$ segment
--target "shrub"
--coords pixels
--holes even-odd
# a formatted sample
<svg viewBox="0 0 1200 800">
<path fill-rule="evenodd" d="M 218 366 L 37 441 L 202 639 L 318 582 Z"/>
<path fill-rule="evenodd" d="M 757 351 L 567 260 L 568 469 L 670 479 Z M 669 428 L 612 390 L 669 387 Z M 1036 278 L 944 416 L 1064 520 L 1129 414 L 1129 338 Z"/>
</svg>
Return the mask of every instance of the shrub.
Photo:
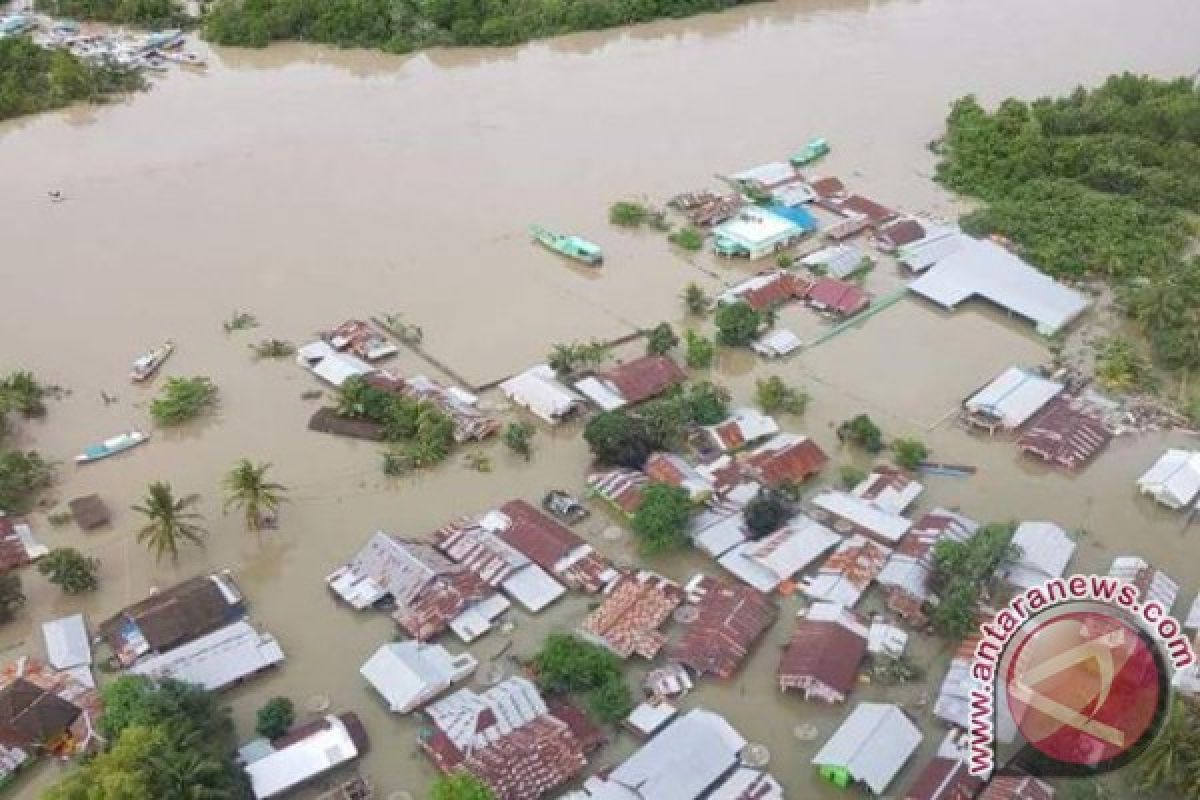
<svg viewBox="0 0 1200 800">
<path fill-rule="evenodd" d="M 844 465 L 839 468 L 839 478 L 842 486 L 846 489 L 851 489 L 866 479 L 868 473 L 864 470 L 858 467 L 851 465 Z"/>
<path fill-rule="evenodd" d="M 37 492 L 51 484 L 55 468 L 35 451 L 25 451 L 7 450 L 0 452 L 0 509 L 18 513 L 26 511 L 31 507 L 33 499 Z"/>
<path fill-rule="evenodd" d="M 798 415 L 802 415 L 806 409 L 809 398 L 807 394 L 802 391 L 789 386 L 778 376 L 774 375 L 764 379 L 756 380 L 756 400 L 761 409 L 766 413 L 783 412 Z"/>
<path fill-rule="evenodd" d="M 703 233 L 697 229 L 691 226 L 687 226 L 668 235 L 668 240 L 673 244 L 685 250 L 692 251 L 698 251 L 703 247 L 704 239 Z"/>
<path fill-rule="evenodd" d="M 601 464 L 640 469 L 653 449 L 645 423 L 640 419 L 621 411 L 599 413 L 589 421 L 584 432 L 584 437 L 596 461 Z"/>
<path fill-rule="evenodd" d="M 609 219 L 610 223 L 618 226 L 634 228 L 642 225 L 650 215 L 649 209 L 637 202 L 621 201 L 611 205 L 609 211 Z"/>
<path fill-rule="evenodd" d="M 883 447 L 882 433 L 878 426 L 866 414 L 860 414 L 855 417 L 842 423 L 837 430 L 839 440 L 859 446 L 869 453 L 879 453 Z"/>
<path fill-rule="evenodd" d="M 642 551 L 647 554 L 654 554 L 683 547 L 688 541 L 686 530 L 692 508 L 688 492 L 682 488 L 663 484 L 650 484 L 642 491 L 642 501 L 632 519 L 631 526 L 640 539 Z"/>
<path fill-rule="evenodd" d="M 686 348 L 685 355 L 685 361 L 688 367 L 694 369 L 706 369 L 712 366 L 715 356 L 715 347 L 713 341 L 690 330 L 685 333 Z"/>
<path fill-rule="evenodd" d="M 674 348 L 679 344 L 679 340 L 669 323 L 663 322 L 648 332 L 646 339 L 646 350 L 648 355 L 664 355 Z"/>
<path fill-rule="evenodd" d="M 257 712 L 255 730 L 258 735 L 268 739 L 275 739 L 284 735 L 293 725 L 295 718 L 294 706 L 291 700 L 285 697 L 274 697 L 267 701 Z"/>
<path fill-rule="evenodd" d="M 468 772 L 460 771 L 440 775 L 433 783 L 430 796 L 431 800 L 494 800 L 494 796 L 490 788 L 478 778 Z"/>
<path fill-rule="evenodd" d="M 47 577 L 50 582 L 58 586 L 67 594 L 80 594 L 93 591 L 99 587 L 98 572 L 100 561 L 93 557 L 85 556 L 74 548 L 56 548 L 41 558 L 37 563 L 38 572 Z"/>
<path fill-rule="evenodd" d="M 214 407 L 217 401 L 218 391 L 216 385 L 208 378 L 201 375 L 190 378 L 173 377 L 168 379 L 159 397 L 153 400 L 150 408 L 151 414 L 160 426 L 176 426 L 191 420 Z"/>
<path fill-rule="evenodd" d="M 779 491 L 763 488 L 747 504 L 743 510 L 743 519 L 754 540 L 765 536 L 779 529 L 790 516 L 790 507 L 788 501 Z"/>
<path fill-rule="evenodd" d="M 916 468 L 927 459 L 929 452 L 925 444 L 918 440 L 910 438 L 899 438 L 892 442 L 891 447 L 894 459 L 898 465 L 911 470 Z"/>
<path fill-rule="evenodd" d="M 728 346 L 746 346 L 756 337 L 763 322 L 762 315 L 745 302 L 741 301 L 720 306 L 716 312 L 715 321 L 718 331 L 717 340 L 720 344 Z"/>
<path fill-rule="evenodd" d="M 0 576 L 0 624 L 9 622 L 15 617 L 18 610 L 25 605 L 26 599 L 22 588 L 20 576 L 17 572 L 11 572 Z"/>
<path fill-rule="evenodd" d="M 532 425 L 522 422 L 513 422 L 508 425 L 504 433 L 504 443 L 515 453 L 522 456 L 527 460 L 531 459 L 532 447 L 532 440 L 536 430 Z"/>
<path fill-rule="evenodd" d="M 681 295 L 681 298 L 688 313 L 699 316 L 705 314 L 709 309 L 713 301 L 706 292 L 695 282 L 691 282 L 686 286 Z"/>
</svg>

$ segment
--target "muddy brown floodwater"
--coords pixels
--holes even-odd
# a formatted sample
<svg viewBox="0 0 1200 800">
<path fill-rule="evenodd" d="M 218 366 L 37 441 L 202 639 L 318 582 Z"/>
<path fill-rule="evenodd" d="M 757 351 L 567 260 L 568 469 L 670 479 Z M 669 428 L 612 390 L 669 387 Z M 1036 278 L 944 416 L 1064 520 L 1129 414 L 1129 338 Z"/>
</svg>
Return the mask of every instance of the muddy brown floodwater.
<svg viewBox="0 0 1200 800">
<path fill-rule="evenodd" d="M 415 751 L 416 722 L 389 716 L 356 673 L 365 656 L 394 633 L 386 616 L 353 613 L 333 603 L 321 580 L 377 529 L 418 536 L 460 513 L 479 511 L 515 495 L 535 499 L 551 484 L 581 490 L 588 460 L 577 427 L 538 435 L 533 463 L 518 462 L 493 443 L 494 473 L 476 474 L 458 461 L 403 480 L 382 477 L 376 447 L 306 432 L 313 380 L 292 364 L 252 362 L 246 344 L 265 335 L 297 340 L 343 318 L 398 310 L 425 329 L 427 348 L 475 384 L 498 378 L 542 356 L 553 342 L 614 336 L 680 314 L 677 294 L 685 281 L 728 282 L 748 269 L 672 253 L 658 235 L 619 233 L 604 221 L 609 201 L 641 194 L 653 199 L 712 183 L 712 174 L 784 156 L 812 135 L 826 136 L 835 150 L 818 168 L 897 208 L 950 215 L 957 205 L 929 180 L 934 161 L 927 150 L 953 97 L 974 91 L 985 101 L 1063 91 L 1126 68 L 1170 77 L 1197 69 L 1200 5 L 1191 0 L 1008 0 L 799 1 L 760 4 L 725 14 L 545 41 L 514 49 L 434 52 L 401 58 L 292 44 L 257 52 L 216 50 L 206 73 L 173 72 L 147 92 L 113 106 L 80 108 L 0 125 L 0 265 L 6 300 L 0 319 L 0 367 L 24 366 L 72 391 L 40 422 L 22 425 L 16 440 L 64 462 L 52 499 L 99 491 L 116 511 L 113 529 L 89 536 L 33 518 L 47 543 L 81 547 L 103 560 L 102 589 L 95 596 L 69 599 L 27 571 L 28 608 L 0 632 L 4 655 L 41 651 L 40 622 L 80 609 L 95 622 L 150 590 L 207 570 L 231 567 L 248 596 L 253 618 L 278 636 L 289 657 L 281 670 L 226 695 L 244 732 L 266 697 L 322 695 L 365 716 L 374 748 L 361 767 L 383 791 L 423 794 L 434 772 Z M 859 328 L 768 371 L 743 354 L 724 354 L 715 375 L 747 402 L 756 377 L 775 370 L 814 395 L 808 415 L 785 426 L 809 432 L 841 462 L 832 427 L 855 412 L 868 411 L 892 434 L 921 435 L 941 460 L 980 465 L 974 479 L 932 478 L 921 507 L 952 503 L 979 519 L 1044 518 L 1085 533 L 1075 564 L 1088 570 L 1130 550 L 1168 568 L 1191 598 L 1200 581 L 1195 531 L 1182 534 L 1180 519 L 1135 496 L 1133 481 L 1170 440 L 1166 435 L 1122 439 L 1082 474 L 1071 478 L 1024 463 L 1010 444 L 972 439 L 944 421 L 958 400 L 1004 365 L 1043 361 L 1045 346 L 1027 327 L 978 308 L 948 315 L 906 299 Z M 795 741 L 793 727 L 813 721 L 824 739 L 844 712 L 778 696 L 773 669 L 792 625 L 786 612 L 736 682 L 704 686 L 684 702 L 723 711 L 748 738 L 770 746 L 773 770 L 794 798 L 843 797 L 817 781 L 808 761 L 817 745 Z M 133 425 L 148 425 L 148 391 L 125 381 L 131 357 L 168 336 L 180 343 L 166 374 L 207 374 L 222 387 L 217 416 L 112 461 L 77 470 L 69 460 L 83 445 Z M 133 540 L 137 522 L 127 508 L 155 478 L 202 496 L 211 531 L 207 549 L 187 552 L 177 565 L 155 564 Z M 250 536 L 220 511 L 219 478 L 241 456 L 270 461 L 293 493 L 278 532 Z M 573 269 L 530 245 L 523 230 L 532 221 L 581 232 L 603 243 L 609 259 L 599 274 Z M 535 618 L 516 613 L 515 654 L 528 655 L 547 631 L 572 627 L 587 602 L 573 597 Z M 940 680 L 945 647 L 918 640 L 916 660 L 931 667 L 931 687 L 861 688 L 854 701 L 885 695 L 905 704 L 934 732 L 920 698 Z M 713 565 L 689 553 L 652 564 L 677 580 Z M 631 546 L 598 536 L 609 522 L 597 513 L 584 529 L 600 549 L 629 562 Z M 254 311 L 262 328 L 225 336 L 220 324 L 236 308 Z M 23 779 L 16 796 L 33 797 L 59 770 L 45 763 Z M 483 660 L 500 651 L 507 638 L 495 631 L 472 648 Z M 622 736 L 598 761 L 610 764 L 634 746 Z M 425 367 L 407 354 L 396 365 L 406 373 Z M 888 265 L 871 282 L 896 283 Z M 47 203 L 49 189 L 62 190 L 66 202 Z"/>
</svg>

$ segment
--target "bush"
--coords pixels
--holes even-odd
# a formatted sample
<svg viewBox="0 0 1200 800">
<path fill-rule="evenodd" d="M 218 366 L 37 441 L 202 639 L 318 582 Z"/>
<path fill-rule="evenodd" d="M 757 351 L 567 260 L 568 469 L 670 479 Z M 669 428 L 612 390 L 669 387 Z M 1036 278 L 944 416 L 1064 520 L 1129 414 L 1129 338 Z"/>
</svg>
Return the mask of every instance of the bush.
<svg viewBox="0 0 1200 800">
<path fill-rule="evenodd" d="M 65 50 L 52 50 L 39 47 L 26 36 L 15 36 L 0 39 L 0 74 L 4 79 L 0 86 L 0 120 L 64 107 L 75 102 L 102 102 L 119 94 L 144 88 L 146 84 L 140 74 L 131 69 L 114 65 L 94 66 L 87 64 Z"/>
<path fill-rule="evenodd" d="M 23 592 L 20 576 L 17 572 L 10 572 L 0 576 L 0 624 L 9 622 L 15 618 L 16 614 L 25 604 L 26 598 Z"/>
<path fill-rule="evenodd" d="M 712 366 L 715 356 L 715 347 L 712 340 L 697 334 L 689 329 L 685 335 L 686 348 L 685 355 L 685 361 L 688 367 L 694 369 L 706 369 Z"/>
<path fill-rule="evenodd" d="M 646 222 L 650 214 L 649 210 L 638 202 L 621 201 L 611 205 L 609 211 L 609 220 L 611 224 L 623 227 L 637 228 Z"/>
<path fill-rule="evenodd" d="M 276 739 L 284 735 L 293 726 L 295 719 L 294 707 L 291 699 L 284 697 L 274 697 L 267 701 L 257 712 L 255 730 L 258 735 L 268 739 Z"/>
<path fill-rule="evenodd" d="M 536 430 L 531 424 L 520 422 L 513 422 L 508 425 L 504 433 L 504 443 L 515 453 L 522 456 L 528 461 L 531 457 L 532 449 L 532 440 Z"/>
<path fill-rule="evenodd" d="M 683 547 L 688 541 L 686 530 L 691 515 L 692 507 L 688 492 L 682 488 L 663 484 L 650 484 L 642 491 L 642 501 L 632 518 L 631 526 L 640 539 L 642 551 L 647 554 L 655 554 Z"/>
<path fill-rule="evenodd" d="M 0 380 L 0 416 L 9 411 L 15 411 L 27 418 L 42 417 L 45 413 L 44 398 L 47 391 L 36 379 L 32 373 L 27 371 L 15 371 Z"/>
<path fill-rule="evenodd" d="M 494 800 L 494 795 L 489 787 L 478 778 L 468 772 L 460 771 L 440 775 L 434 782 L 431 791 L 431 800 Z"/>
<path fill-rule="evenodd" d="M 882 432 L 876 424 L 866 414 L 861 414 L 842 423 L 837 430 L 837 434 L 840 441 L 847 442 L 862 448 L 867 452 L 872 454 L 880 452 L 883 448 Z"/>
<path fill-rule="evenodd" d="M 895 462 L 900 466 L 910 470 L 915 469 L 928 458 L 929 452 L 927 447 L 921 441 L 910 438 L 900 438 L 892 442 L 891 447 Z"/>
<path fill-rule="evenodd" d="M 586 693 L 589 710 L 604 722 L 616 722 L 627 717 L 633 706 L 630 691 L 622 676 L 621 664 L 615 655 L 606 649 L 569 634 L 550 634 L 543 643 L 542 648 L 532 661 L 538 686 L 548 693 Z"/>
<path fill-rule="evenodd" d="M 688 417 L 691 423 L 703 426 L 718 424 L 728 417 L 731 396 L 728 390 L 723 387 L 708 381 L 701 381 L 690 387 L 686 394 L 688 410 Z"/>
<path fill-rule="evenodd" d="M 686 286 L 681 295 L 681 298 L 688 313 L 699 316 L 705 314 L 709 309 L 712 303 L 712 299 L 708 295 L 697 283 L 691 282 Z"/>
<path fill-rule="evenodd" d="M 37 492 L 51 484 L 54 473 L 54 466 L 46 461 L 35 451 L 11 451 L 0 451 L 0 509 L 17 513 L 27 511 L 32 505 L 33 499 Z"/>
<path fill-rule="evenodd" d="M 668 240 L 673 244 L 687 251 L 698 251 L 703 247 L 704 239 L 703 233 L 697 229 L 691 226 L 687 226 L 668 235 Z"/>
<path fill-rule="evenodd" d="M 1151 390 L 1154 386 L 1155 381 L 1151 366 L 1136 350 L 1130 341 L 1117 335 L 1104 340 L 1099 344 L 1096 361 L 1096 376 L 1101 385 L 1108 390 L 1122 392 Z"/>
<path fill-rule="evenodd" d="M 37 570 L 52 583 L 59 586 L 66 594 L 79 594 L 93 591 L 99 587 L 98 572 L 100 561 L 93 557 L 87 557 L 74 548 L 58 548 L 51 551 L 37 562 Z"/>
<path fill-rule="evenodd" d="M 214 407 L 217 402 L 218 390 L 216 386 L 209 378 L 202 376 L 189 378 L 172 377 L 167 380 L 160 396 L 152 401 L 150 411 L 156 422 L 163 426 L 176 426 L 191 420 Z"/>
<path fill-rule="evenodd" d="M 756 400 L 761 409 L 766 413 L 783 412 L 798 415 L 802 415 L 806 409 L 809 398 L 807 394 L 784 383 L 778 375 L 756 380 Z"/>
<path fill-rule="evenodd" d="M 764 318 L 747 303 L 740 301 L 720 306 L 716 312 L 715 321 L 718 330 L 717 341 L 722 345 L 738 347 L 748 345 L 756 337 Z"/>
<path fill-rule="evenodd" d="M 747 504 L 743 510 L 743 518 L 752 539 L 758 539 L 779 529 L 791 515 L 790 506 L 786 498 L 779 491 L 763 488 Z"/>
<path fill-rule="evenodd" d="M 266 339 L 249 346 L 257 359 L 277 359 L 289 357 L 295 353 L 295 347 L 292 343 L 278 339 Z"/>
<path fill-rule="evenodd" d="M 643 466 L 652 449 L 649 435 L 645 423 L 640 419 L 621 411 L 599 413 L 589 421 L 584 432 L 584 437 L 596 461 L 601 464 L 639 469 Z"/>
<path fill-rule="evenodd" d="M 868 473 L 864 470 L 858 467 L 851 465 L 844 465 L 839 468 L 839 478 L 842 486 L 846 489 L 850 489 L 856 486 L 866 479 Z"/>
<path fill-rule="evenodd" d="M 38 0 L 37 5 L 39 9 L 59 17 L 101 21 L 150 29 L 159 29 L 183 26 L 190 21 L 179 6 L 172 0 Z"/>
<path fill-rule="evenodd" d="M 664 355 L 674 348 L 679 344 L 679 340 L 669 323 L 662 322 L 647 333 L 646 350 L 648 355 Z"/>
<path fill-rule="evenodd" d="M 943 538 L 936 543 L 933 550 L 934 566 L 931 584 L 939 600 L 930 615 L 930 621 L 937 632 L 948 639 L 960 640 L 974 629 L 976 612 L 980 597 L 992 579 L 999 565 L 1014 555 L 1011 542 L 1016 526 L 1012 524 L 993 524 L 984 527 L 973 537 L 964 541 Z"/>
</svg>

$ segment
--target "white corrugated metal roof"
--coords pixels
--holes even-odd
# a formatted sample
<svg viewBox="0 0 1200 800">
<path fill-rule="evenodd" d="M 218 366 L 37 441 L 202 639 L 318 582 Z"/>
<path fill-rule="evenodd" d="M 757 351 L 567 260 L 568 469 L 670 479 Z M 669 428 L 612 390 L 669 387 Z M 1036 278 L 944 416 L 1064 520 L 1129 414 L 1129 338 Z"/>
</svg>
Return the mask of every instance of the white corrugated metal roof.
<svg viewBox="0 0 1200 800">
<path fill-rule="evenodd" d="M 361 666 L 360 673 L 386 700 L 391 711 L 399 713 L 407 713 L 473 672 L 477 665 L 476 659 L 469 652 L 455 656 L 440 645 L 408 641 L 384 644 Z"/>
<path fill-rule="evenodd" d="M 1144 580 L 1145 584 L 1142 594 L 1142 603 L 1152 601 L 1158 603 L 1168 614 L 1174 605 L 1179 592 L 1179 585 L 1164 572 L 1153 568 L 1144 559 L 1134 556 L 1121 556 L 1114 559 L 1108 574 L 1129 583 L 1139 583 L 1138 579 L 1148 570 L 1149 574 Z"/>
<path fill-rule="evenodd" d="M 927 227 L 927 237 L 897 249 L 897 260 L 914 272 L 922 272 L 956 251 L 971 240 L 962 234 L 958 227 L 945 227 L 932 231 Z"/>
<path fill-rule="evenodd" d="M 828 489 L 812 499 L 812 505 L 834 516 L 847 521 L 858 527 L 870 532 L 887 542 L 895 543 L 906 534 L 913 524 L 907 518 L 883 509 L 850 493 Z"/>
<path fill-rule="evenodd" d="M 748 541 L 735 547 L 719 558 L 720 564 L 747 584 L 764 592 L 772 591 L 782 581 L 791 578 L 841 541 L 842 537 L 801 513 L 779 530 L 758 541 Z"/>
<path fill-rule="evenodd" d="M 1193 603 L 1190 609 L 1185 622 L 1185 628 L 1191 630 L 1196 630 L 1200 629 L 1200 594 L 1198 594 Z"/>
<path fill-rule="evenodd" d="M 92 664 L 92 654 L 83 614 L 75 614 L 44 623 L 42 627 L 48 661 L 55 669 L 66 670 L 80 666 L 86 666 Z"/>
<path fill-rule="evenodd" d="M 721 715 L 702 709 L 694 709 L 672 723 L 610 773 L 608 781 L 638 791 L 638 796 L 658 800 L 696 800 L 736 765 L 739 753 L 747 742 Z"/>
<path fill-rule="evenodd" d="M 461 689 L 427 707 L 424 714 L 465 754 L 487 746 L 496 739 L 547 713 L 548 709 L 536 687 L 530 680 L 514 675 L 480 694 L 468 688 Z M 481 724 L 481 715 L 488 711 L 488 724 Z"/>
<path fill-rule="evenodd" d="M 1053 523 L 1041 521 L 1021 522 L 1013 536 L 1012 544 L 1019 549 L 1021 555 L 1004 569 L 1005 579 L 1013 585 L 1023 589 L 1028 589 L 1063 575 L 1076 547 L 1075 543 L 1062 528 Z"/>
<path fill-rule="evenodd" d="M 667 701 L 661 701 L 653 703 L 647 701 L 636 706 L 626 719 L 626 724 L 643 735 L 651 735 L 673 718 L 679 711 Z"/>
<path fill-rule="evenodd" d="M 336 387 L 340 387 L 349 377 L 373 374 L 377 369 L 353 355 L 339 352 L 324 341 L 316 341 L 299 348 L 296 358 L 297 362 L 318 377 Z"/>
<path fill-rule="evenodd" d="M 1141 492 L 1152 496 L 1161 503 L 1173 509 L 1180 509 L 1190 504 L 1200 496 L 1200 452 L 1177 449 L 1169 449 L 1138 480 L 1137 484 Z"/>
<path fill-rule="evenodd" d="M 886 472 L 873 471 L 863 481 L 852 489 L 852 494 L 868 502 L 886 513 L 900 515 L 917 500 L 925 488 L 920 482 L 910 479 L 905 480 L 899 488 L 892 485 L 897 480 Z M 874 497 L 867 497 L 871 493 Z"/>
<path fill-rule="evenodd" d="M 1086 296 L 1059 283 L 993 242 L 968 239 L 963 244 L 910 284 L 909 289 L 946 308 L 954 308 L 971 297 L 978 296 L 1032 321 L 1042 334 L 1052 335 L 1076 318 L 1090 304 Z"/>
<path fill-rule="evenodd" d="M 969 412 L 985 414 L 1000 420 L 1006 428 L 1015 429 L 1024 423 L 1051 400 L 1063 391 L 1063 385 L 1046 379 L 1017 367 L 1010 367 L 965 402 L 965 406 Z"/>
<path fill-rule="evenodd" d="M 547 572 L 535 564 L 529 564 L 510 575 L 501 585 L 501 588 L 529 612 L 537 613 L 565 594 L 566 589 Z"/>
<path fill-rule="evenodd" d="M 248 764 L 245 769 L 250 778 L 252 789 L 258 800 L 274 797 L 294 787 L 355 758 L 358 754 L 357 748 L 343 722 L 335 716 L 326 716 L 327 728 Z"/>
<path fill-rule="evenodd" d="M 752 349 L 760 355 L 766 358 L 784 357 L 803 347 L 803 341 L 793 332 L 784 328 L 775 328 L 752 343 Z"/>
<path fill-rule="evenodd" d="M 707 800 L 784 800 L 785 796 L 782 787 L 772 775 L 766 772 L 745 767 L 739 767 L 711 793 L 707 796 Z"/>
<path fill-rule="evenodd" d="M 614 411 L 627 405 L 627 401 L 615 386 L 594 376 L 589 376 L 575 383 L 573 387 L 604 411 Z"/>
<path fill-rule="evenodd" d="M 834 766 L 846 768 L 856 780 L 865 783 L 875 795 L 882 794 L 917 749 L 923 737 L 919 729 L 897 706 L 877 703 L 860 703 L 811 761 L 818 766 Z"/>
<path fill-rule="evenodd" d="M 800 259 L 807 266 L 818 266 L 824 269 L 825 273 L 836 278 L 844 278 L 858 270 L 866 256 L 862 250 L 854 246 L 845 244 L 838 244 L 823 248 Z"/>
<path fill-rule="evenodd" d="M 129 671 L 134 674 L 163 678 L 170 678 L 199 685 L 211 691 L 219 690 L 264 669 L 281 663 L 284 659 L 284 653 L 272 635 L 256 630 L 243 619 L 167 652 L 136 663 Z"/>
<path fill-rule="evenodd" d="M 533 367 L 501 383 L 499 388 L 513 402 L 528 409 L 540 418 L 551 424 L 556 424 L 578 405 L 580 398 L 558 380 L 553 370 L 546 363 Z"/>
<path fill-rule="evenodd" d="M 969 699 L 973 681 L 971 674 L 971 660 L 955 658 L 952 662 L 942 683 L 934 707 L 934 715 L 948 724 L 967 730 L 969 722 Z"/>
</svg>

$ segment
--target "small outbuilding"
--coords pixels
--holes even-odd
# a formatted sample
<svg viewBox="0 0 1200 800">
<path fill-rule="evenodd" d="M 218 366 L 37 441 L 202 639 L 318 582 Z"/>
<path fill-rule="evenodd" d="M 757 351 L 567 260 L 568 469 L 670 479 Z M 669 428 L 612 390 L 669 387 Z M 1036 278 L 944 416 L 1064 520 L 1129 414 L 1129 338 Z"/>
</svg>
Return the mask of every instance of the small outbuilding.
<svg viewBox="0 0 1200 800">
<path fill-rule="evenodd" d="M 472 674 L 479 664 L 470 653 L 452 654 L 440 645 L 409 641 L 385 643 L 361 666 L 360 673 L 384 699 L 390 711 L 405 714 L 428 702 L 444 691 Z"/>
<path fill-rule="evenodd" d="M 1007 369 L 965 401 L 964 407 L 968 414 L 968 423 L 990 430 L 1014 430 L 1020 427 L 1061 393 L 1064 388 L 1062 384 L 1042 377 L 1030 371 L 1014 366 Z"/>
<path fill-rule="evenodd" d="M 525 408 L 548 424 L 555 425 L 575 414 L 582 407 L 582 400 L 578 395 L 558 380 L 557 376 L 553 369 L 545 364 L 539 364 L 501 383 L 499 387 L 505 396 L 515 404 Z"/>
<path fill-rule="evenodd" d="M 1178 449 L 1170 449 L 1137 480 L 1139 490 L 1171 509 L 1182 509 L 1192 504 L 1200 494 L 1200 451 L 1190 451 Z"/>
<path fill-rule="evenodd" d="M 913 722 L 898 706 L 878 703 L 860 703 L 811 761 L 818 767 L 821 775 L 835 785 L 845 787 L 855 783 L 863 783 L 873 794 L 882 795 L 916 751 L 924 737 Z"/>
<path fill-rule="evenodd" d="M 1053 523 L 1041 521 L 1022 522 L 1014 534 L 1011 544 L 1017 549 L 1018 557 L 1001 567 L 1001 574 L 1008 583 L 1017 588 L 1025 590 L 1038 586 L 1052 579 L 1062 577 L 1077 545 L 1062 528 Z"/>
</svg>

